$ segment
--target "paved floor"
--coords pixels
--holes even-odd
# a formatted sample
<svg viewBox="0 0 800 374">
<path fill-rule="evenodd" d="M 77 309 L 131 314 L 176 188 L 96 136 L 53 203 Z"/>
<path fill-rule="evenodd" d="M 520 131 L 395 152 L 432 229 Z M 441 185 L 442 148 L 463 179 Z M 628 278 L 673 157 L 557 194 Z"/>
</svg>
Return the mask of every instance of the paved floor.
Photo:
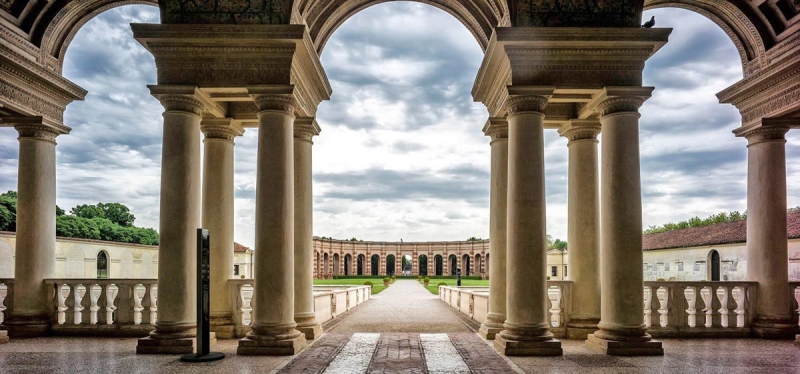
<svg viewBox="0 0 800 374">
<path fill-rule="evenodd" d="M 30 339 L 12 339 L 10 344 L 0 345 L 0 373 L 272 373 L 324 373 L 328 374 L 387 373 L 550 373 L 800 373 L 800 348 L 787 341 L 769 341 L 753 339 L 671 339 L 663 341 L 666 355 L 661 357 L 616 357 L 598 354 L 586 348 L 583 341 L 562 341 L 564 357 L 524 357 L 506 358 L 497 354 L 489 344 L 473 332 L 476 322 L 467 320 L 414 281 L 398 281 L 383 292 L 329 324 L 325 334 L 296 357 L 257 357 L 236 355 L 237 340 L 220 340 L 213 349 L 227 354 L 226 360 L 211 363 L 195 364 L 181 363 L 178 356 L 135 355 L 136 339 L 54 337 Z"/>
</svg>

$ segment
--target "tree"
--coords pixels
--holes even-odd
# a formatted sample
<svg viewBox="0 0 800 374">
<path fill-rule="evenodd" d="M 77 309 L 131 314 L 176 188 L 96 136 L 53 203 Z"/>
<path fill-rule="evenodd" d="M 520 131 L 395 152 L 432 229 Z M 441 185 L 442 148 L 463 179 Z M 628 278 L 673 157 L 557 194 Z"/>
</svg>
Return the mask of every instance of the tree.
<svg viewBox="0 0 800 374">
<path fill-rule="evenodd" d="M 468 238 L 467 241 L 480 241 L 484 240 L 482 238 L 478 238 L 473 236 L 473 237 Z"/>
<path fill-rule="evenodd" d="M 14 191 L 9 191 L 3 194 L 0 194 L 0 231 L 16 231 L 16 207 L 17 203 L 16 194 Z"/>
<path fill-rule="evenodd" d="M 559 249 L 557 250 L 563 251 L 567 249 L 567 242 L 559 239 L 557 239 L 553 242 L 552 247 L 552 248 Z"/>
<path fill-rule="evenodd" d="M 131 214 L 128 207 L 120 203 L 99 203 L 95 205 L 82 204 L 75 207 L 71 210 L 71 214 L 80 217 L 89 219 L 98 218 L 105 218 L 121 226 L 132 227 L 135 220 L 135 215 Z"/>
<path fill-rule="evenodd" d="M 103 209 L 99 205 L 95 205 L 81 204 L 71 209 L 70 213 L 77 217 L 89 219 L 96 218 L 105 218 L 105 213 Z"/>
</svg>

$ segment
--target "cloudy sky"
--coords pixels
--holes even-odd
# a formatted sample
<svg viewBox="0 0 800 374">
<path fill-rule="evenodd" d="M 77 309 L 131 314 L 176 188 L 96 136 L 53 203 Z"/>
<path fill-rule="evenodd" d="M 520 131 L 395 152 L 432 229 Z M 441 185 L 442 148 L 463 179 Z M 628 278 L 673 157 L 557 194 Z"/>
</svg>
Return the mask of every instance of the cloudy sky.
<svg viewBox="0 0 800 374">
<path fill-rule="evenodd" d="M 397 1 L 368 8 L 347 21 L 334 33 L 321 58 L 334 91 L 333 99 L 320 105 L 318 121 L 323 131 L 314 144 L 314 235 L 371 240 L 462 240 L 472 236 L 488 238 L 489 144 L 481 129 L 488 115 L 481 104 L 472 103 L 470 90 L 482 58 L 481 49 L 468 31 L 453 17 L 432 6 Z M 646 19 L 655 14 L 659 26 L 675 28 L 668 45 L 648 61 L 644 83 L 658 88 L 641 111 L 641 159 L 645 226 L 746 208 L 746 142 L 730 133 L 741 121 L 734 107 L 718 103 L 714 94 L 742 78 L 737 50 L 721 29 L 703 17 L 683 10 L 665 9 L 645 12 Z M 146 6 L 126 6 L 103 13 L 82 28 L 67 51 L 64 76 L 90 91 L 85 101 L 69 105 L 65 121 L 72 133 L 58 138 L 58 205 L 67 209 L 81 203 L 120 202 L 131 207 L 139 225 L 158 228 L 162 108 L 144 86 L 156 83 L 153 57 L 132 39 L 129 22 L 158 22 L 158 9 Z M 249 246 L 253 244 L 257 129 L 249 129 L 236 143 L 236 241 Z M 567 147 L 555 130 L 545 130 L 548 233 L 557 238 L 566 238 Z M 18 143 L 13 129 L 0 128 L 0 190 L 16 189 Z M 790 133 L 787 148 L 789 206 L 800 204 L 800 136 Z"/>
</svg>

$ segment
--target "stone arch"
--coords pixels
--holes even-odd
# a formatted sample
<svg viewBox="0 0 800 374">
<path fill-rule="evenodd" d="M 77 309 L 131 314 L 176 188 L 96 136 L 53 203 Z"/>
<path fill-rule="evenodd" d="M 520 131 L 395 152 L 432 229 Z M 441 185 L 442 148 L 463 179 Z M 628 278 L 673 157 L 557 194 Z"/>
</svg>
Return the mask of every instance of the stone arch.
<svg viewBox="0 0 800 374">
<path fill-rule="evenodd" d="M 352 272 L 352 263 L 353 263 L 352 259 L 352 255 L 348 253 L 344 255 L 344 270 L 343 275 L 348 276 L 353 275 Z"/>
<path fill-rule="evenodd" d="M 104 279 L 109 278 L 110 257 L 105 250 L 100 250 L 96 257 L 96 278 L 100 279 Z"/>
<path fill-rule="evenodd" d="M 444 275 L 443 270 L 443 256 L 438 254 L 434 256 L 434 275 L 436 276 L 440 276 Z"/>
<path fill-rule="evenodd" d="M 428 276 L 428 256 L 424 254 L 423 254 L 418 257 L 418 271 L 420 276 Z"/>
<path fill-rule="evenodd" d="M 86 276 L 85 271 L 85 253 L 83 249 L 79 246 L 76 245 L 69 248 L 66 253 L 65 259 L 66 267 L 65 278 L 83 278 Z"/>
<path fill-rule="evenodd" d="M 321 268 L 320 270 L 322 263 L 321 265 L 320 258 L 320 254 L 317 250 L 315 253 L 316 262 L 315 260 L 314 277 L 317 278 L 321 278 L 321 273 L 322 275 Z"/>
<path fill-rule="evenodd" d="M 46 26 L 36 28 L 31 34 L 32 42 L 40 46 L 43 55 L 55 60 L 57 65 L 50 67 L 60 73 L 67 48 L 80 28 L 93 18 L 106 11 L 125 5 L 147 5 L 158 6 L 158 0 L 88 0 L 86 1 L 70 1 L 56 12 L 54 8 L 44 13 L 42 21 L 47 21 Z"/>
<path fill-rule="evenodd" d="M 507 13 L 506 1 L 480 0 L 411 0 L 433 6 L 446 12 L 454 17 L 465 26 L 475 38 L 482 50 L 486 50 L 495 27 L 502 24 L 503 15 Z M 308 0 L 299 5 L 303 20 L 308 27 L 317 52 L 321 54 L 327 42 L 333 33 L 348 19 L 362 10 L 375 5 L 388 2 L 393 0 L 353 0 L 342 2 L 330 2 L 322 0 Z"/>
<path fill-rule="evenodd" d="M 475 257 L 475 275 L 481 276 L 484 272 L 482 257 L 480 254 L 476 254 Z"/>
<path fill-rule="evenodd" d="M 707 18 L 719 26 L 730 38 L 739 53 L 745 77 L 759 70 L 767 64 L 765 51 L 774 44 L 774 39 L 770 34 L 767 27 L 758 19 L 757 15 L 747 15 L 737 6 L 726 0 L 645 0 L 645 10 L 670 7 L 690 10 Z"/>
<path fill-rule="evenodd" d="M 333 276 L 337 276 L 340 275 L 340 258 L 339 254 L 335 253 L 334 252 L 332 261 L 333 263 Z"/>
<path fill-rule="evenodd" d="M 14 251 L 8 243 L 4 241 L 0 241 L 0 278 L 14 278 Z"/>
<path fill-rule="evenodd" d="M 133 253 L 127 249 L 123 249 L 120 254 L 120 269 L 119 278 L 134 278 L 133 265 Z"/>
<path fill-rule="evenodd" d="M 452 254 L 448 257 L 448 261 L 450 266 L 450 275 L 453 276 L 457 275 L 457 270 L 458 266 L 457 264 L 458 260 L 456 254 Z"/>
<path fill-rule="evenodd" d="M 390 276 L 394 275 L 395 271 L 395 262 L 396 260 L 394 255 L 393 254 L 389 254 L 386 258 L 386 276 Z"/>
<path fill-rule="evenodd" d="M 380 256 L 376 254 L 371 255 L 371 275 L 373 276 L 377 276 L 379 275 L 380 267 Z"/>
<path fill-rule="evenodd" d="M 329 257 L 328 253 L 324 253 L 323 256 L 323 267 L 322 276 L 323 278 L 327 278 L 328 277 L 329 261 Z"/>
<path fill-rule="evenodd" d="M 464 276 L 469 276 L 471 275 L 470 268 L 470 257 L 467 253 L 462 256 L 462 260 L 461 273 Z"/>
<path fill-rule="evenodd" d="M 365 255 L 361 254 L 358 254 L 357 257 L 356 270 L 355 275 L 359 276 L 364 275 L 365 269 Z"/>
</svg>

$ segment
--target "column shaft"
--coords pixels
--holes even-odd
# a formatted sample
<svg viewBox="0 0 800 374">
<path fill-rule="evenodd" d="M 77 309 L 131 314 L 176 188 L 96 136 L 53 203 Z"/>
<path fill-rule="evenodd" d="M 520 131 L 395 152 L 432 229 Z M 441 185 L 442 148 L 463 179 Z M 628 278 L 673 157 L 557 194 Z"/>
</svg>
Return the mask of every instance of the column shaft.
<svg viewBox="0 0 800 374">
<path fill-rule="evenodd" d="M 15 127 L 19 133 L 19 164 L 17 198 L 15 270 L 13 301 L 13 309 L 4 324 L 9 327 L 11 336 L 36 336 L 45 334 L 49 330 L 52 314 L 50 296 L 53 291 L 42 283 L 44 279 L 55 277 L 56 197 L 56 136 L 62 133 L 41 123 L 40 117 L 22 119 Z"/>
<path fill-rule="evenodd" d="M 600 131 L 600 124 L 596 121 L 584 121 L 574 120 L 558 132 L 569 139 L 568 188 L 568 236 L 570 263 L 569 279 L 572 280 L 572 293 L 571 312 L 567 326 L 567 338 L 572 339 L 586 339 L 588 334 L 595 332 L 600 318 L 601 307 L 600 268 L 599 242 L 600 238 L 599 219 L 600 206 L 599 195 L 599 178 L 597 162 L 597 136 Z"/>
<path fill-rule="evenodd" d="M 753 327 L 753 331 L 756 336 L 764 338 L 793 338 L 798 324 L 793 323 L 792 292 L 788 283 L 787 207 L 787 195 L 785 145 L 785 134 L 790 127 L 778 125 L 761 127 L 741 135 L 748 139 L 747 230 L 747 268 L 748 280 L 758 282 L 758 290 Z"/>
<path fill-rule="evenodd" d="M 642 216 L 638 125 L 639 115 L 638 110 L 645 98 L 638 96 L 630 97 L 610 98 L 601 104 L 601 121 L 603 134 L 601 169 L 601 269 L 602 273 L 601 290 L 601 320 L 598 326 L 600 330 L 589 336 L 588 346 L 604 353 L 635 355 L 664 355 L 660 342 L 653 341 L 645 331 L 643 312 L 642 227 Z"/>
<path fill-rule="evenodd" d="M 546 282 L 546 243 L 544 157 L 543 110 L 547 102 L 547 98 L 540 96 L 523 96 L 509 99 L 508 136 L 507 257 L 507 303 L 504 330 L 495 337 L 495 347 L 506 355 L 562 355 L 561 343 L 553 338 L 547 316 L 548 302 Z"/>
<path fill-rule="evenodd" d="M 230 302 L 231 298 L 228 280 L 232 278 L 234 258 L 234 138 L 242 134 L 243 130 L 230 119 L 206 120 L 201 123 L 201 129 L 204 134 L 203 186 L 202 197 L 203 205 L 202 226 L 210 231 L 210 256 L 211 264 L 210 294 L 212 295 L 210 309 L 211 325 L 218 338 L 231 338 L 235 336 L 233 316 Z"/>
<path fill-rule="evenodd" d="M 254 99 L 259 109 L 258 152 L 256 206 L 255 264 L 256 268 L 254 291 L 255 302 L 251 332 L 239 342 L 238 354 L 251 355 L 294 355 L 306 346 L 305 337 L 296 328 L 294 317 L 294 171 L 293 142 L 294 102 L 291 97 L 275 95 L 255 95 Z"/>
<path fill-rule="evenodd" d="M 491 260 L 489 264 L 490 294 L 490 304 L 486 319 L 481 326 L 479 333 L 486 339 L 492 340 L 503 328 L 506 317 L 506 238 L 508 163 L 508 125 L 505 120 L 490 120 L 484 130 L 485 134 L 492 137 L 490 143 L 491 151 L 490 204 L 490 246 Z"/>
<path fill-rule="evenodd" d="M 294 318 L 299 330 L 305 334 L 306 339 L 315 339 L 322 334 L 321 324 L 316 320 L 314 310 L 313 287 L 313 207 L 312 180 L 312 136 L 319 134 L 319 128 L 312 119 L 297 119 L 294 124 L 294 230 L 295 234 L 294 243 L 294 294 L 295 311 Z"/>
</svg>

